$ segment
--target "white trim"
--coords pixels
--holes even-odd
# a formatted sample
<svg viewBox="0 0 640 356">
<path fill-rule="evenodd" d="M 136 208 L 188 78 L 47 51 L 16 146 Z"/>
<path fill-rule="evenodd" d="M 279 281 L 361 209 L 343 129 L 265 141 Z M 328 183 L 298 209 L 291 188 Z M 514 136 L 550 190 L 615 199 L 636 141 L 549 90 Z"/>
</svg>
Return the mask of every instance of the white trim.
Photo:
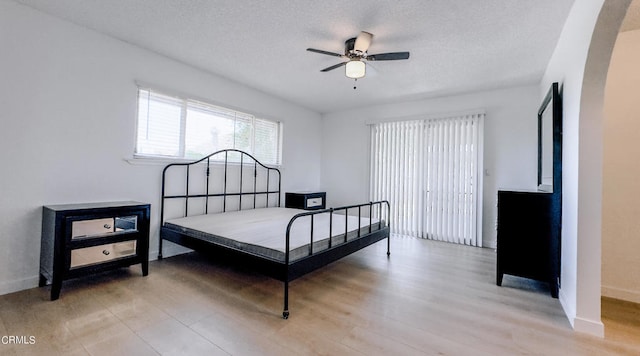
<svg viewBox="0 0 640 356">
<path fill-rule="evenodd" d="M 163 259 L 184 254 L 189 253 L 194 251 L 187 248 L 173 243 L 167 240 L 163 240 Z M 149 251 L 149 260 L 152 261 L 157 260 L 158 254 L 158 250 L 154 249 Z M 157 248 L 157 243 L 156 246 Z"/>
<path fill-rule="evenodd" d="M 636 303 L 640 303 L 640 292 L 638 291 L 631 290 L 609 286 L 601 286 L 601 296 L 617 299 L 631 302 Z"/>
<path fill-rule="evenodd" d="M 131 165 L 154 166 L 165 166 L 169 164 L 176 163 L 189 163 L 197 161 L 199 159 L 193 159 L 164 157 L 156 156 L 135 155 L 132 157 L 126 157 L 122 159 Z M 283 169 L 282 164 L 275 165 L 273 164 L 263 164 L 270 168 L 274 168 L 279 169 L 282 173 Z M 224 165 L 224 161 L 211 160 L 210 165 Z M 231 166 L 241 164 L 238 162 L 230 161 L 226 163 Z M 245 161 L 244 165 L 247 166 L 252 165 L 252 163 L 246 163 Z M 206 161 L 203 161 L 202 164 L 205 164 Z"/>
<path fill-rule="evenodd" d="M 127 157 L 122 159 L 132 165 L 167 165 L 173 163 L 184 163 L 193 162 L 193 159 L 171 158 L 158 157 L 148 156 L 150 157 L 144 156 L 135 156 L 131 157 Z"/>
<path fill-rule="evenodd" d="M 604 338 L 604 324 L 600 321 L 586 319 L 575 317 L 573 325 L 575 331 L 592 335 L 597 337 Z"/>
<path fill-rule="evenodd" d="M 574 309 L 575 303 L 571 303 L 561 288 L 559 294 L 559 300 L 562 307 L 571 325 L 575 331 L 591 335 L 598 337 L 603 338 L 605 333 L 604 325 L 601 321 L 597 320 L 593 320 L 582 318 L 576 316 L 576 310 Z"/>
<path fill-rule="evenodd" d="M 574 320 L 576 313 L 575 308 L 574 310 L 575 303 L 571 303 L 571 302 L 567 297 L 567 296 L 561 288 L 560 287 L 559 294 L 559 298 L 560 304 L 572 327 L 574 327 Z"/>
<path fill-rule="evenodd" d="M 22 279 L 5 282 L 0 283 L 0 295 L 4 295 L 20 291 L 37 287 L 39 282 L 39 275 L 34 277 L 30 277 Z"/>
<path fill-rule="evenodd" d="M 379 118 L 369 119 L 365 121 L 365 125 L 372 125 L 380 123 L 392 122 L 405 121 L 424 120 L 441 119 L 445 118 L 465 116 L 474 115 L 486 115 L 485 109 L 472 109 L 463 111 L 453 112 L 431 113 L 423 114 L 419 114 L 400 117 L 390 118 Z"/>
</svg>

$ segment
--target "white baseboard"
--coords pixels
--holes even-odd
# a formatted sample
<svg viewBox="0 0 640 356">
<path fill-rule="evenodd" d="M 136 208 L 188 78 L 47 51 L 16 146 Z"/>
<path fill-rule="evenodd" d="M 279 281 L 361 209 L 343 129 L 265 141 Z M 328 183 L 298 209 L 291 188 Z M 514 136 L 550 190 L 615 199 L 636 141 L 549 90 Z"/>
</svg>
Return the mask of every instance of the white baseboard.
<svg viewBox="0 0 640 356">
<path fill-rule="evenodd" d="M 559 301 L 564 312 L 572 327 L 574 327 L 574 321 L 576 314 L 574 307 L 575 304 L 569 303 L 566 295 L 562 289 L 559 289 Z"/>
<path fill-rule="evenodd" d="M 12 281 L 4 282 L 0 284 L 0 295 L 4 295 L 24 290 L 33 288 L 38 286 L 39 276 L 30 277 L 23 279 L 16 280 Z"/>
<path fill-rule="evenodd" d="M 182 254 L 192 252 L 193 250 L 184 247 L 176 244 L 170 243 L 165 242 L 163 249 L 163 258 L 171 257 Z M 157 260 L 158 254 L 158 250 L 148 252 L 150 261 Z"/>
<path fill-rule="evenodd" d="M 0 283 L 0 295 L 3 295 L 37 287 L 39 280 L 39 276 L 33 276 L 31 277 Z M 181 246 L 172 244 L 170 245 L 166 244 L 163 249 L 163 257 L 170 257 L 190 252 L 192 251 Z M 158 250 L 149 252 L 149 261 L 157 260 Z"/>
<path fill-rule="evenodd" d="M 636 303 L 640 303 L 640 291 L 636 291 L 619 288 L 608 286 L 601 286 L 601 292 L 602 296 L 631 302 Z"/>
<path fill-rule="evenodd" d="M 604 338 L 604 325 L 599 319 L 598 321 L 581 318 L 576 316 L 575 303 L 570 303 L 565 293 L 564 294 L 561 288 L 559 292 L 559 297 L 560 303 L 574 331 L 584 333 L 598 337 Z"/>
<path fill-rule="evenodd" d="M 591 335 L 602 338 L 604 338 L 604 324 L 600 321 L 590 320 L 576 317 L 574 321 L 574 331 L 584 333 Z"/>
</svg>

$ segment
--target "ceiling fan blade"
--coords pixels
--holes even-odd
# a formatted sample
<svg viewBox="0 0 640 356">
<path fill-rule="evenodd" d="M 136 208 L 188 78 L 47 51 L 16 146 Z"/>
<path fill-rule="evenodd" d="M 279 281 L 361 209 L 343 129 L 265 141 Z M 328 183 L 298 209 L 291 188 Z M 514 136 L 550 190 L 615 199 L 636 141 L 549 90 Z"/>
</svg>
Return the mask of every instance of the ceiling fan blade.
<svg viewBox="0 0 640 356">
<path fill-rule="evenodd" d="M 345 65 L 349 62 L 343 62 L 338 64 L 337 64 L 326 68 L 321 70 L 321 72 L 326 72 L 340 67 Z"/>
<path fill-rule="evenodd" d="M 312 48 L 307 48 L 307 51 L 323 54 L 333 56 L 342 57 L 345 55 L 332 52 L 325 51 Z"/>
<path fill-rule="evenodd" d="M 369 55 L 365 58 L 368 60 L 374 61 L 395 60 L 401 60 L 408 59 L 411 53 L 407 52 L 394 52 L 392 53 L 385 53 Z"/>
<path fill-rule="evenodd" d="M 363 53 L 367 51 L 370 45 L 373 36 L 374 35 L 365 31 L 361 31 L 359 35 L 357 37 L 354 45 L 354 49 L 355 51 L 359 51 Z"/>
</svg>

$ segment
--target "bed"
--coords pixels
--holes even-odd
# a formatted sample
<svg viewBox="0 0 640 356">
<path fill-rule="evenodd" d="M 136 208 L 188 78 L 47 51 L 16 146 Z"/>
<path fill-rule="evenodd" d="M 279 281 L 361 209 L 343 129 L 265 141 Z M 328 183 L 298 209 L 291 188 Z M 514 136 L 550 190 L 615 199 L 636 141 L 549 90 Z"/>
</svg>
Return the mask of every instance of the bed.
<svg viewBox="0 0 640 356">
<path fill-rule="evenodd" d="M 164 168 L 162 176 L 161 221 L 158 258 L 162 259 L 164 240 L 195 250 L 218 256 L 284 282 L 283 309 L 282 317 L 286 320 L 289 316 L 289 283 L 297 278 L 379 241 L 387 238 L 387 255 L 389 255 L 389 202 L 381 201 L 311 211 L 281 207 L 281 174 L 278 169 L 264 165 L 248 153 L 233 148 L 215 152 L 197 161 L 173 163 Z"/>
</svg>

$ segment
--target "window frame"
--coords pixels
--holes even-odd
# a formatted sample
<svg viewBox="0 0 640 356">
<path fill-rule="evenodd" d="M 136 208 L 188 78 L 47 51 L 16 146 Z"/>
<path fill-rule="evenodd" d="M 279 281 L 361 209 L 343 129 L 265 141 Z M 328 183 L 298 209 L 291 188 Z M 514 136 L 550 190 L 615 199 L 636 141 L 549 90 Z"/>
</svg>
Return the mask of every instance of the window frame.
<svg viewBox="0 0 640 356">
<path fill-rule="evenodd" d="M 162 89 L 158 89 L 154 86 L 137 83 L 136 92 L 136 114 L 134 135 L 133 160 L 127 160 L 131 163 L 138 162 L 172 162 L 179 161 L 190 162 L 202 158 L 186 157 L 187 137 L 187 117 L 190 104 L 197 106 L 211 107 L 215 111 L 216 108 L 226 111 L 236 113 L 241 116 L 247 116 L 251 117 L 251 130 L 250 143 L 251 151 L 246 152 L 259 159 L 255 153 L 257 139 L 255 129 L 258 121 L 266 121 L 276 125 L 276 137 L 275 150 L 276 163 L 260 161 L 267 165 L 277 167 L 282 166 L 283 136 L 283 122 L 263 115 L 256 114 L 252 112 L 218 104 L 206 99 L 197 98 L 191 95 L 178 94 L 170 90 Z M 178 146 L 178 155 L 168 155 L 141 153 L 137 152 L 139 145 L 139 139 L 138 135 L 140 128 L 140 110 L 141 94 L 148 91 L 151 95 L 156 94 L 173 98 L 180 102 L 180 130 Z M 220 147 L 218 150 L 230 148 L 236 147 Z M 203 157 L 215 151 L 204 153 Z"/>
</svg>

